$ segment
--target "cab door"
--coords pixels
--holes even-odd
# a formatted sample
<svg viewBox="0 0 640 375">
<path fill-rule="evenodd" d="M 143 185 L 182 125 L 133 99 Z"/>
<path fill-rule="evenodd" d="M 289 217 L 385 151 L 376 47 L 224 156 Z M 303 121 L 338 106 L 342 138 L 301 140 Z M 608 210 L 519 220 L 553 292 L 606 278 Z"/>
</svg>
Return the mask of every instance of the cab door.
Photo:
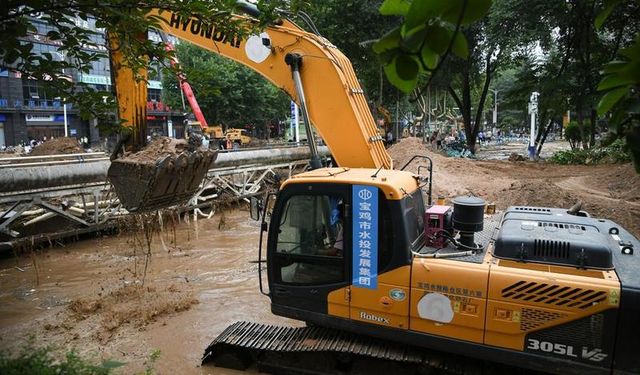
<svg viewBox="0 0 640 375">
<path fill-rule="evenodd" d="M 302 188 L 292 183 L 280 192 L 270 225 L 267 258 L 270 290 L 273 313 L 307 321 L 312 319 L 304 313 L 310 312 L 328 315 L 330 304 L 348 304 L 348 300 L 331 302 L 329 296 L 331 292 L 346 288 L 349 284 L 351 277 L 349 266 L 351 262 L 351 228 L 348 218 L 350 203 L 350 187 L 346 185 L 305 184 Z"/>
</svg>

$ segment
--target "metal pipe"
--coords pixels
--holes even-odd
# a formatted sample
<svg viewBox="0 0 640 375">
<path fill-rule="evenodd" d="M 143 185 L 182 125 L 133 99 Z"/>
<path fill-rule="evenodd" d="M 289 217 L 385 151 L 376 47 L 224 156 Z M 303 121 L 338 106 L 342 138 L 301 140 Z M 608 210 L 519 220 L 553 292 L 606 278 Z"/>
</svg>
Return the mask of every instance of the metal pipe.
<svg viewBox="0 0 640 375">
<path fill-rule="evenodd" d="M 41 167 L 53 165 L 73 164 L 78 163 L 78 161 L 69 159 L 69 160 L 46 161 L 27 163 L 12 164 L 0 165 L 0 169 L 14 168 L 18 167 L 37 166 L 41 166 Z M 92 161 L 107 160 L 110 158 L 104 157 L 106 158 L 95 159 L 91 159 Z"/>
<path fill-rule="evenodd" d="M 103 160 L 94 162 L 80 162 L 76 164 L 56 165 L 45 168 L 39 167 L 23 167 L 7 168 L 0 173 L 0 193 L 9 193 L 48 188 L 91 183 L 106 182 L 110 161 Z M 219 153 L 217 159 L 210 168 L 214 169 L 232 167 L 240 167 L 249 164 L 276 164 L 280 162 L 302 160 L 309 159 L 310 154 L 309 149 L 302 147 L 295 148 L 268 149 Z M 325 156 L 331 154 L 326 146 L 317 148 L 320 155 Z"/>
<path fill-rule="evenodd" d="M 58 165 L 53 165 L 46 168 L 38 167 L 19 167 L 3 170 L 0 176 L 0 193 L 10 192 L 14 192 L 51 187 L 71 185 L 105 181 L 110 161 L 101 161 L 99 162 Z"/>
<path fill-rule="evenodd" d="M 60 159 L 81 158 L 83 159 L 88 158 L 101 157 L 105 157 L 106 154 L 103 152 L 93 152 L 89 153 L 63 154 L 50 155 L 30 156 L 20 156 L 12 157 L 0 158 L 0 162 L 18 162 L 31 160 L 46 159 Z"/>
<path fill-rule="evenodd" d="M 52 212 L 47 212 L 43 214 L 24 223 L 23 222 L 23 226 L 27 226 L 46 220 L 55 216 L 56 216 L 56 214 Z"/>
</svg>

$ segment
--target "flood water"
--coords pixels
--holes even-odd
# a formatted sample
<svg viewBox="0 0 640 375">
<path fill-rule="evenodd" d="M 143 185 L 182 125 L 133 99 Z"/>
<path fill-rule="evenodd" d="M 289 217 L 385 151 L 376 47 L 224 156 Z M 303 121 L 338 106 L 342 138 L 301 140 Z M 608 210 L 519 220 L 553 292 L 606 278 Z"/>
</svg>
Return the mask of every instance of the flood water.
<svg viewBox="0 0 640 375">
<path fill-rule="evenodd" d="M 173 230 L 165 227 L 164 245 L 157 235 L 154 240 L 145 280 L 144 296 L 109 293 L 140 283 L 144 260 L 141 249 L 134 250 L 132 234 L 123 234 L 86 240 L 49 249 L 32 257 L 8 258 L 0 261 L 0 350 L 15 351 L 29 335 L 34 335 L 37 345 L 52 345 L 61 353 L 73 349 L 83 355 L 98 359 L 114 359 L 128 363 L 121 372 L 130 373 L 143 371 L 145 361 L 153 350 L 159 349 L 161 353 L 153 368 L 160 374 L 224 374 L 236 372 L 211 366 L 199 367 L 200 360 L 206 346 L 229 325 L 236 321 L 245 320 L 274 324 L 297 325 L 301 323 L 271 315 L 268 298 L 260 294 L 258 287 L 257 249 L 260 224 L 251 220 L 247 211 L 236 209 L 227 212 L 221 226 L 221 216 L 176 224 L 176 241 L 173 245 Z M 198 301 L 185 311 L 161 313 L 165 299 L 168 306 L 184 300 L 187 294 Z M 79 301 L 86 302 L 80 314 L 74 314 L 72 306 Z M 147 309 L 161 311 L 156 316 Z"/>
</svg>

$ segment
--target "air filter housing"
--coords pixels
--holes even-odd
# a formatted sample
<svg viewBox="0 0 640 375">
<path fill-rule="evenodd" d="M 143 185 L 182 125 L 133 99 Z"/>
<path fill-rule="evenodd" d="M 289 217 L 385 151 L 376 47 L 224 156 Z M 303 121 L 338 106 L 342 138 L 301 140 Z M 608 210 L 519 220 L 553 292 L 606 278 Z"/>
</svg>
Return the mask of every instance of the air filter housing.
<svg viewBox="0 0 640 375">
<path fill-rule="evenodd" d="M 460 231 L 460 243 L 468 247 L 476 247 L 474 241 L 474 233 L 479 232 L 483 230 L 485 201 L 481 198 L 470 196 L 461 196 L 463 197 L 458 197 L 453 200 L 453 216 L 452 214 L 453 229 Z"/>
</svg>

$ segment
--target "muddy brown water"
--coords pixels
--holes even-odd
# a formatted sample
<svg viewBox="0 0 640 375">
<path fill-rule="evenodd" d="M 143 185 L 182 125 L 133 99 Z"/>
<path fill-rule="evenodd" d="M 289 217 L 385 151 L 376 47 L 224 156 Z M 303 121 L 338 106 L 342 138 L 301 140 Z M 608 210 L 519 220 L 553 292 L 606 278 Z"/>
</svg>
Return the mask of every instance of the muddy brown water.
<svg viewBox="0 0 640 375">
<path fill-rule="evenodd" d="M 200 360 L 206 346 L 229 325 L 236 321 L 247 320 L 273 324 L 300 325 L 300 323 L 270 314 L 269 299 L 258 291 L 257 254 L 259 225 L 249 218 L 248 212 L 237 209 L 225 214 L 224 223 L 220 226 L 220 216 L 177 224 L 176 229 L 176 245 L 172 244 L 173 234 L 171 229 L 165 227 L 164 246 L 157 236 L 153 242 L 143 295 L 108 297 L 108 293 L 139 284 L 144 263 L 140 248 L 134 255 L 131 235 L 111 236 L 69 244 L 65 247 L 52 248 L 32 258 L 25 257 L 0 260 L 0 351 L 13 351 L 22 346 L 28 336 L 34 335 L 36 345 L 53 345 L 59 353 L 74 349 L 83 355 L 98 359 L 113 359 L 126 362 L 123 373 L 140 372 L 153 349 L 159 349 L 161 354 L 154 367 L 159 374 L 225 374 L 238 372 L 209 366 L 200 367 Z M 162 313 L 163 308 L 187 300 L 186 295 L 198 301 L 185 311 Z M 85 303 L 80 315 L 74 313 L 72 306 L 79 301 Z M 153 309 L 161 311 L 155 316 L 144 318 Z"/>
</svg>

